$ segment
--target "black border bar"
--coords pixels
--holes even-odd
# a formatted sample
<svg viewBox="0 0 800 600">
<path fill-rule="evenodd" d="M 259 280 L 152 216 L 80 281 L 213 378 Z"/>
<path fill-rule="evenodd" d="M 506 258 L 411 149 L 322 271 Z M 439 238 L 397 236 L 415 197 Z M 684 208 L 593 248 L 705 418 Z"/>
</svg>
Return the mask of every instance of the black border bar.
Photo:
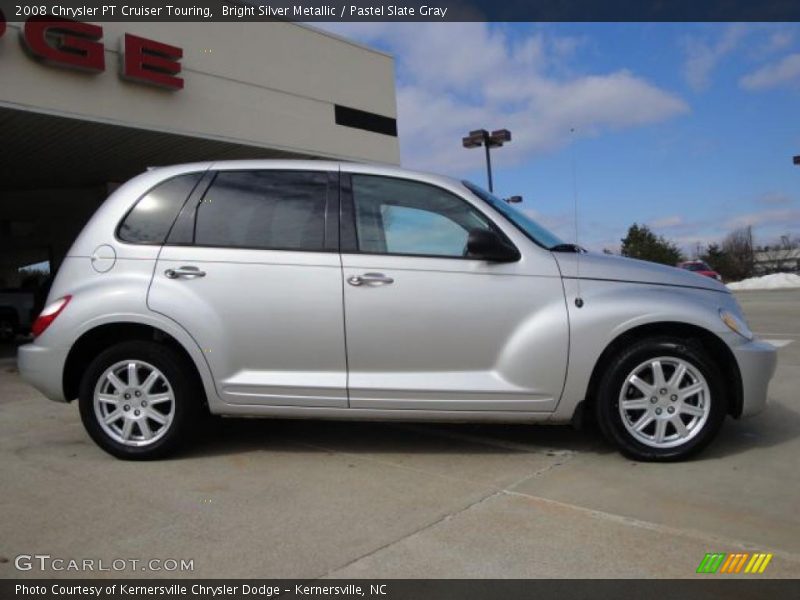
<svg viewBox="0 0 800 600">
<path fill-rule="evenodd" d="M 79 2 L 60 2 L 56 0 L 0 0 L 0 7 L 7 21 L 23 21 L 36 14 L 44 7 L 48 14 L 91 22 L 161 21 L 169 22 L 196 21 L 258 21 L 289 20 L 310 22 L 363 21 L 406 22 L 420 21 L 585 22 L 800 22 L 800 2 L 796 0 L 385 0 L 230 0 L 200 0 L 184 2 L 173 0 L 83 0 Z"/>
<path fill-rule="evenodd" d="M 734 577 L 708 575 L 689 580 L 623 580 L 619 579 L 541 580 L 500 580 L 494 579 L 472 580 L 400 580 L 382 579 L 362 580 L 321 579 L 311 580 L 217 579 L 205 580 L 177 579 L 142 580 L 108 579 L 60 579 L 0 580 L 0 597 L 4 600 L 83 600 L 87 599 L 116 600 L 148 599 L 153 600 L 256 600 L 312 598 L 316 600 L 426 600 L 497 600 L 617 600 L 621 598 L 657 598 L 661 600 L 762 600 L 766 598 L 773 600 L 794 599 L 800 597 L 800 579 L 776 580 L 764 579 L 760 576 Z"/>
</svg>

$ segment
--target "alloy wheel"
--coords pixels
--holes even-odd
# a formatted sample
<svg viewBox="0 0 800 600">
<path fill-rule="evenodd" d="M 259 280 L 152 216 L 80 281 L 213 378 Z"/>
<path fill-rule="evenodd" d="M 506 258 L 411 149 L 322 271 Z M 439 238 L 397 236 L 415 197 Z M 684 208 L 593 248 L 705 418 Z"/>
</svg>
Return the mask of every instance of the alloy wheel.
<svg viewBox="0 0 800 600">
<path fill-rule="evenodd" d="M 619 397 L 619 411 L 624 427 L 637 441 L 654 448 L 672 448 L 684 444 L 699 434 L 709 417 L 711 402 L 710 387 L 698 368 L 686 360 L 675 357 L 662 356 L 642 362 L 629 373 L 624 382 Z"/>
<path fill-rule="evenodd" d="M 154 366 L 144 361 L 132 359 L 118 362 L 106 369 L 97 381 L 94 392 L 93 403 L 95 416 L 103 431 L 117 442 L 129 446 L 146 446 L 154 443 L 166 434 L 173 420 L 175 413 L 175 397 L 172 387 L 164 374 Z"/>
</svg>

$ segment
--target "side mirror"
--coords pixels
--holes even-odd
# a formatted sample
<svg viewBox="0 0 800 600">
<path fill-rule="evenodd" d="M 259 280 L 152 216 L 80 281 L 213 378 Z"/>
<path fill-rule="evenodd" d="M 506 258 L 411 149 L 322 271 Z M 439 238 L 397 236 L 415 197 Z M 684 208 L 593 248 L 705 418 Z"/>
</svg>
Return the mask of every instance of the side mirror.
<svg viewBox="0 0 800 600">
<path fill-rule="evenodd" d="M 468 256 L 494 262 L 515 262 L 521 258 L 519 251 L 514 247 L 500 237 L 496 232 L 487 229 L 477 228 L 469 232 L 467 243 L 467 252 Z"/>
</svg>

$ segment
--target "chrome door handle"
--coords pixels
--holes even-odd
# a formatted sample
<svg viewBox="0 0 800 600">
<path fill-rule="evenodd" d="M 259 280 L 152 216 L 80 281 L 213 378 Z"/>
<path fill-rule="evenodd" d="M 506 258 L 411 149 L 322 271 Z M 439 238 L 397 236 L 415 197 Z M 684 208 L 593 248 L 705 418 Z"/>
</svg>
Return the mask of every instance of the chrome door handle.
<svg viewBox="0 0 800 600">
<path fill-rule="evenodd" d="M 381 273 L 366 273 L 359 276 L 352 276 L 347 279 L 347 281 L 350 285 L 359 286 L 366 284 L 375 284 L 386 285 L 394 283 L 394 279 Z"/>
<path fill-rule="evenodd" d="M 171 279 L 175 279 L 183 277 L 192 278 L 199 278 L 204 277 L 206 273 L 193 266 L 182 266 L 175 269 L 168 269 L 164 271 L 165 276 Z"/>
</svg>

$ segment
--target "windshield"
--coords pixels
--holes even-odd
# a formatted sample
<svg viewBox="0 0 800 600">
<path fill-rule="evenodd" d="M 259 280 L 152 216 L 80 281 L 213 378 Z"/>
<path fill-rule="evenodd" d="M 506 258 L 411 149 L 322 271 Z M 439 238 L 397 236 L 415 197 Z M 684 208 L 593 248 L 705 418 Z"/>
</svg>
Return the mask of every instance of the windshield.
<svg viewBox="0 0 800 600">
<path fill-rule="evenodd" d="M 533 241 L 542 246 L 549 249 L 564 243 L 562 240 L 522 212 L 512 207 L 511 205 L 476 185 L 466 181 L 461 182 L 475 195 L 489 204 L 508 219 L 528 237 Z"/>
</svg>

